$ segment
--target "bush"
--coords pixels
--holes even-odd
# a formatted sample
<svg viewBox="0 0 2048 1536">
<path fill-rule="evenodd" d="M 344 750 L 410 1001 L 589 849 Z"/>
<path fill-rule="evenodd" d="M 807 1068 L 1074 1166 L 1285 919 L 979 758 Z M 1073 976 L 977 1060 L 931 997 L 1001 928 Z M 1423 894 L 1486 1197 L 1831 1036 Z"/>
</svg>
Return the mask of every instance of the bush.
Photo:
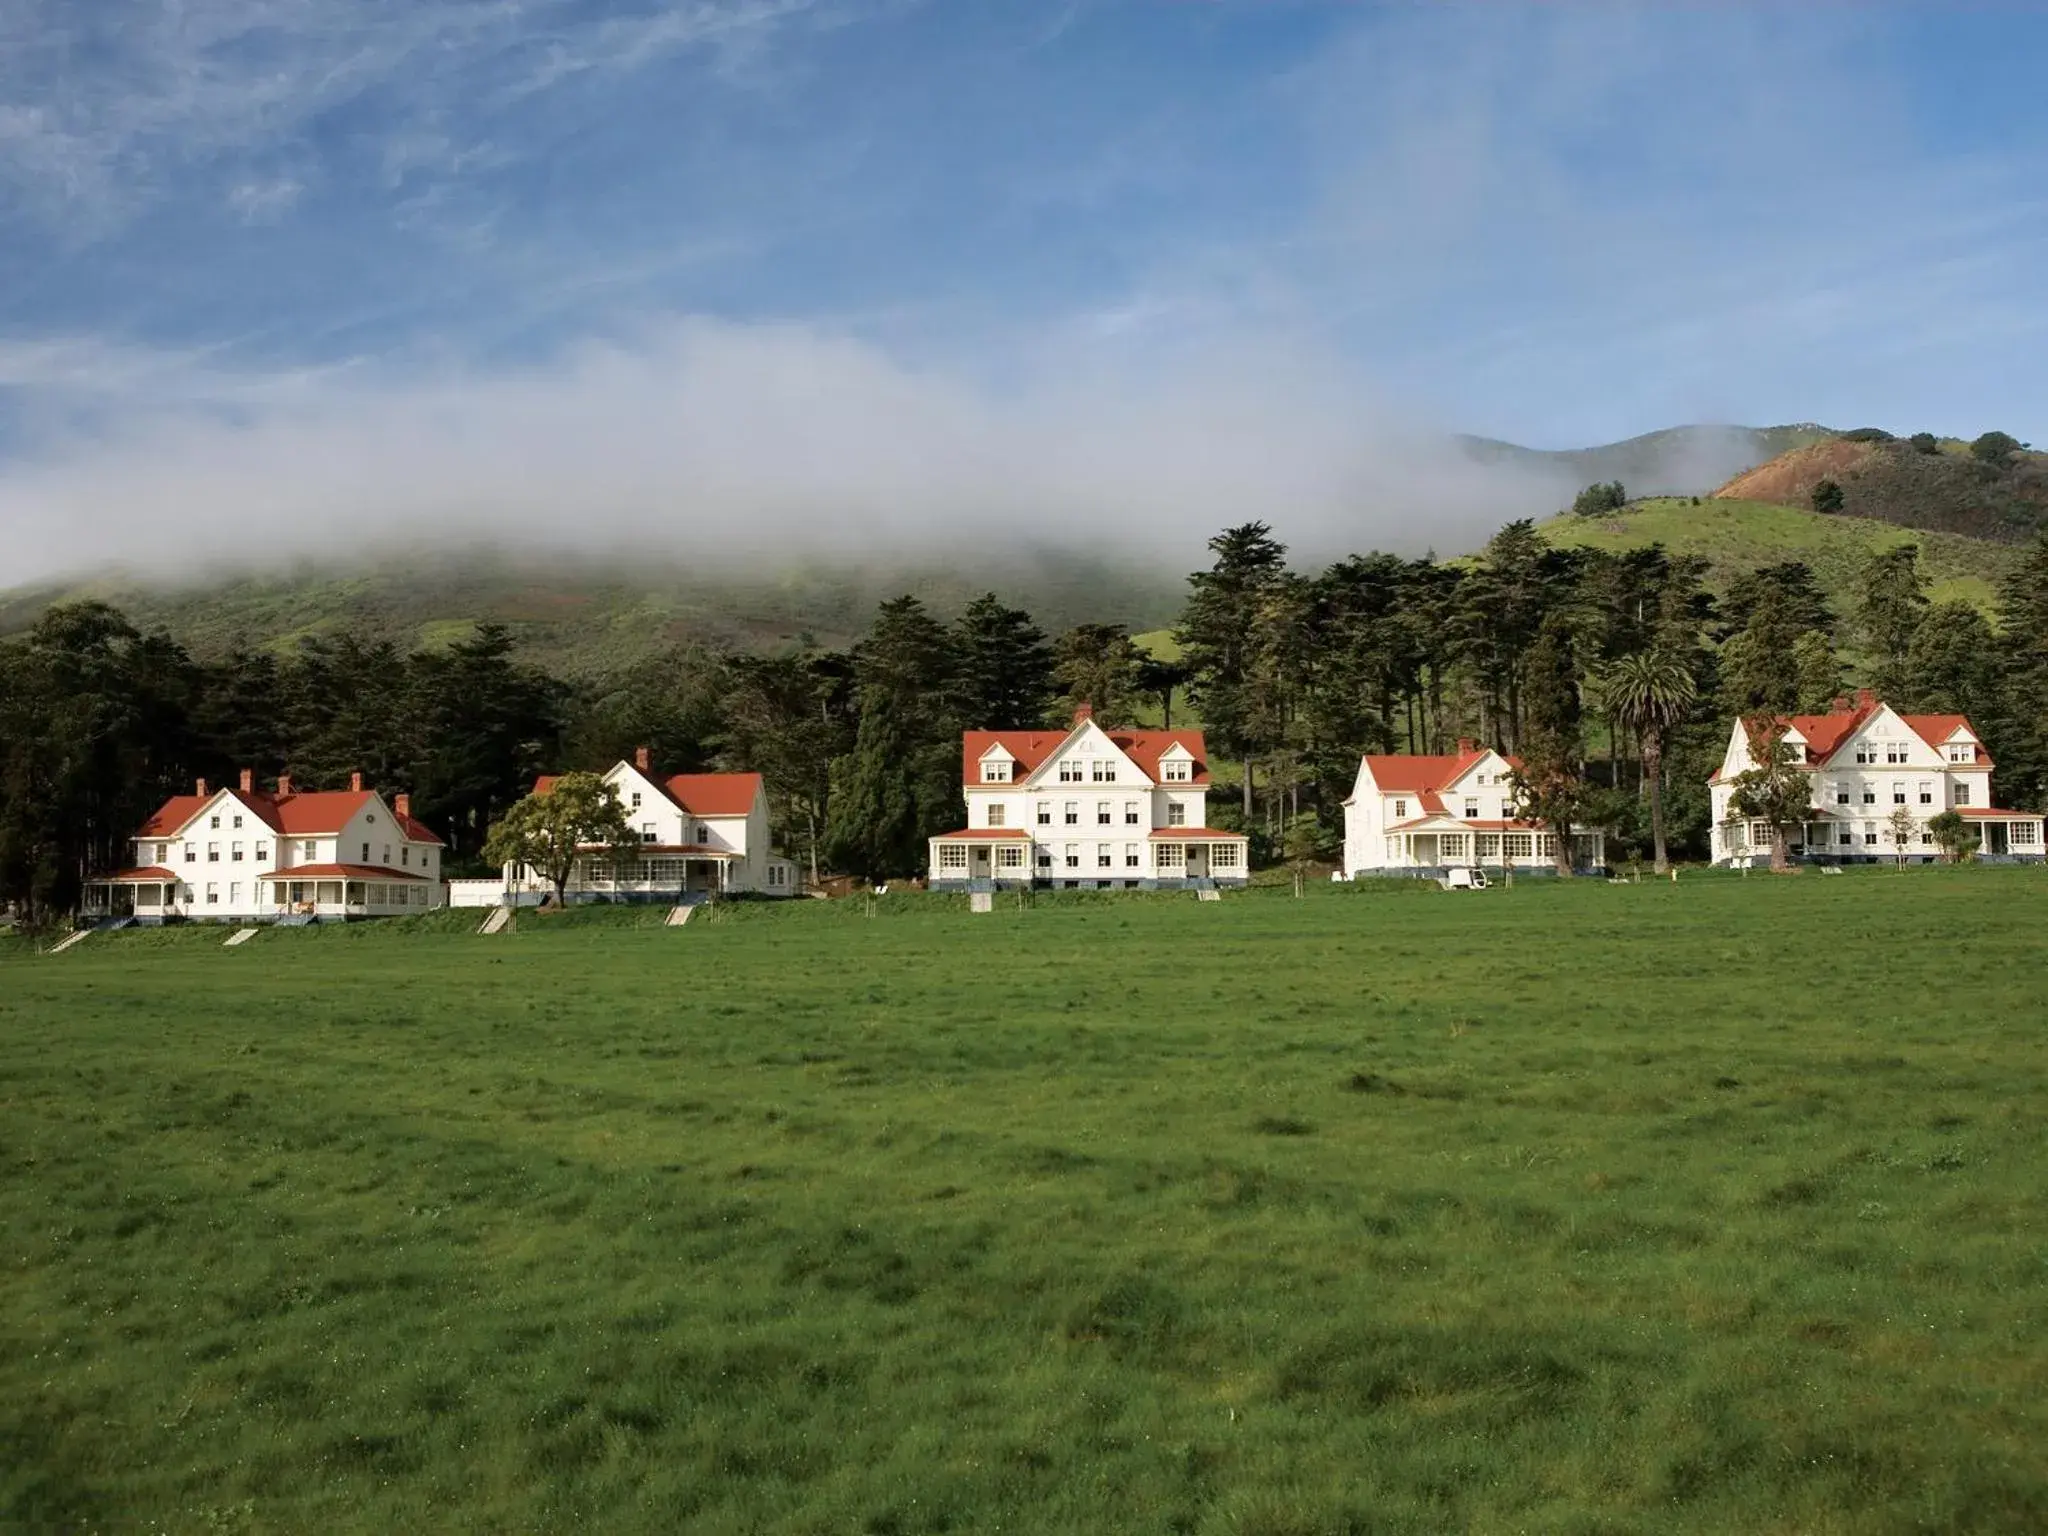
<svg viewBox="0 0 2048 1536">
<path fill-rule="evenodd" d="M 1913 434 L 1909 440 L 1913 449 L 1922 454 L 1929 455 L 1937 455 L 1941 452 L 1940 441 L 1935 434 L 1923 431 Z"/>
<path fill-rule="evenodd" d="M 1970 446 L 1971 455 L 1980 461 L 2002 467 L 2009 462 L 2011 456 L 2021 450 L 2023 445 L 2009 434 L 2001 431 L 1988 431 L 1973 441 Z"/>
<path fill-rule="evenodd" d="M 1865 427 L 1842 432 L 1841 439 L 1845 441 L 1863 443 L 1884 443 L 1896 441 L 1895 435 L 1883 429 L 1874 427 Z"/>
<path fill-rule="evenodd" d="M 1822 479 L 1814 488 L 1811 494 L 1811 506 L 1816 513 L 1837 514 L 1842 511 L 1845 503 L 1845 494 L 1838 482 L 1832 479 Z"/>
<path fill-rule="evenodd" d="M 1595 483 L 1584 488 L 1575 499 L 1572 509 L 1575 515 L 1583 517 L 1597 517 L 1623 509 L 1628 502 L 1623 484 L 1617 480 L 1609 483 Z"/>
</svg>

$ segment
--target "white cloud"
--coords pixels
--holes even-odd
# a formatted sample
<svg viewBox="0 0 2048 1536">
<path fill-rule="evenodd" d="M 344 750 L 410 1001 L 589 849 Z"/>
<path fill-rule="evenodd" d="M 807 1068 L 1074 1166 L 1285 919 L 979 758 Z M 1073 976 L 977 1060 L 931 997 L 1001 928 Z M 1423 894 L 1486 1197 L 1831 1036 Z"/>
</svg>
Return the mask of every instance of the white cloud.
<svg viewBox="0 0 2048 1536">
<path fill-rule="evenodd" d="M 226 200 L 229 207 L 246 223 L 266 223 L 280 218 L 296 204 L 305 189 L 303 181 L 290 177 L 282 177 L 271 180 L 239 182 L 229 190 Z"/>
</svg>

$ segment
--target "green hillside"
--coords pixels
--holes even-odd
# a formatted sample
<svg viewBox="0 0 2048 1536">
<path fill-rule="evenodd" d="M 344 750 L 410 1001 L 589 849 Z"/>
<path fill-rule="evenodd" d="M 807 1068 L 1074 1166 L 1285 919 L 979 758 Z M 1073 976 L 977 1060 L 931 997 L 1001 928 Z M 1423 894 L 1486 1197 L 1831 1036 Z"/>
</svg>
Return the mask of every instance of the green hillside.
<svg viewBox="0 0 2048 1536">
<path fill-rule="evenodd" d="M 1839 489 L 1841 515 L 2004 542 L 2025 542 L 2048 523 L 2048 454 L 2016 451 L 1986 460 L 1957 442 L 1870 440 L 1852 436 L 1811 443 L 1741 473 L 1714 493 L 1717 498 L 1809 507 L 1819 486 L 1828 481 Z"/>
<path fill-rule="evenodd" d="M 792 570 L 780 576 L 655 567 L 632 570 L 496 559 L 445 559 L 342 576 L 310 570 L 167 589 L 114 579 L 0 594 L 0 636 L 25 627 L 52 601 L 95 596 L 118 605 L 144 628 L 164 627 L 203 659 L 240 647 L 290 647 L 306 637 L 348 631 L 408 648 L 446 644 L 485 620 L 506 624 L 532 659 L 569 673 L 586 672 L 690 640 L 773 650 L 805 642 L 844 646 L 865 630 L 878 603 L 910 591 L 947 617 L 979 593 L 993 589 L 1053 631 L 1084 621 L 1123 622 L 1140 630 L 1171 621 L 1183 597 L 1184 576 L 1053 554 L 1012 554 L 1003 560 L 927 568 L 839 566 Z"/>
<path fill-rule="evenodd" d="M 1995 606 L 1995 585 L 2021 556 L 2015 547 L 1951 534 L 1922 531 L 1870 519 L 1819 514 L 1764 502 L 1670 497 L 1646 499 L 1611 517 L 1583 518 L 1565 514 L 1539 525 L 1539 530 L 1553 545 L 1620 552 L 1661 542 L 1671 553 L 1702 556 L 1712 563 L 1712 580 L 1718 585 L 1757 567 L 1799 559 L 1811 566 L 1840 613 L 1851 604 L 1861 566 L 1873 553 L 1904 543 L 1918 543 L 1934 600 L 1964 599 L 1990 612 Z"/>
</svg>

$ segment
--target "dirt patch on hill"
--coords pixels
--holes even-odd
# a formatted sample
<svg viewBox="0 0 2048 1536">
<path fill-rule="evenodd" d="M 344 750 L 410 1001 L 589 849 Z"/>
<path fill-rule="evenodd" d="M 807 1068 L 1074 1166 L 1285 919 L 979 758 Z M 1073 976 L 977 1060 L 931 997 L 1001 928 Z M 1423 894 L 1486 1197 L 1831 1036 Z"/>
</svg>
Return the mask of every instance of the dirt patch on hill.
<svg viewBox="0 0 2048 1536">
<path fill-rule="evenodd" d="M 1834 439 L 1794 449 L 1740 475 L 1711 494 L 1716 498 L 1765 502 L 1804 508 L 1809 505 L 1814 487 L 1824 479 L 1842 480 L 1867 462 L 1876 450 L 1872 444 Z"/>
</svg>

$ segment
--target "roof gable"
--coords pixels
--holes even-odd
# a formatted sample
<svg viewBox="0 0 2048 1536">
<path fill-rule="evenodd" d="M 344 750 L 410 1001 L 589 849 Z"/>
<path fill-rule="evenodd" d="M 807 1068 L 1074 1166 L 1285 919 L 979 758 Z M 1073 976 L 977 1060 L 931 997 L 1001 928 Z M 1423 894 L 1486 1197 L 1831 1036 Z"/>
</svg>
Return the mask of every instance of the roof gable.
<svg viewBox="0 0 2048 1536">
<path fill-rule="evenodd" d="M 1191 766 L 1188 780 L 1174 782 L 1197 788 L 1209 784 L 1204 735 L 1200 730 L 1106 730 L 1087 720 L 1067 731 L 967 731 L 962 737 L 962 783 L 980 788 L 979 763 L 992 747 L 1001 746 L 1019 766 L 1012 787 L 1028 780 L 1061 753 L 1061 749 L 1084 728 L 1098 731 L 1137 771 L 1155 784 L 1162 781 L 1160 762 L 1178 746 Z"/>
<path fill-rule="evenodd" d="M 664 781 L 663 789 L 684 810 L 698 817 L 748 816 L 761 792 L 762 776 L 758 773 L 712 773 L 673 776 Z"/>
</svg>

